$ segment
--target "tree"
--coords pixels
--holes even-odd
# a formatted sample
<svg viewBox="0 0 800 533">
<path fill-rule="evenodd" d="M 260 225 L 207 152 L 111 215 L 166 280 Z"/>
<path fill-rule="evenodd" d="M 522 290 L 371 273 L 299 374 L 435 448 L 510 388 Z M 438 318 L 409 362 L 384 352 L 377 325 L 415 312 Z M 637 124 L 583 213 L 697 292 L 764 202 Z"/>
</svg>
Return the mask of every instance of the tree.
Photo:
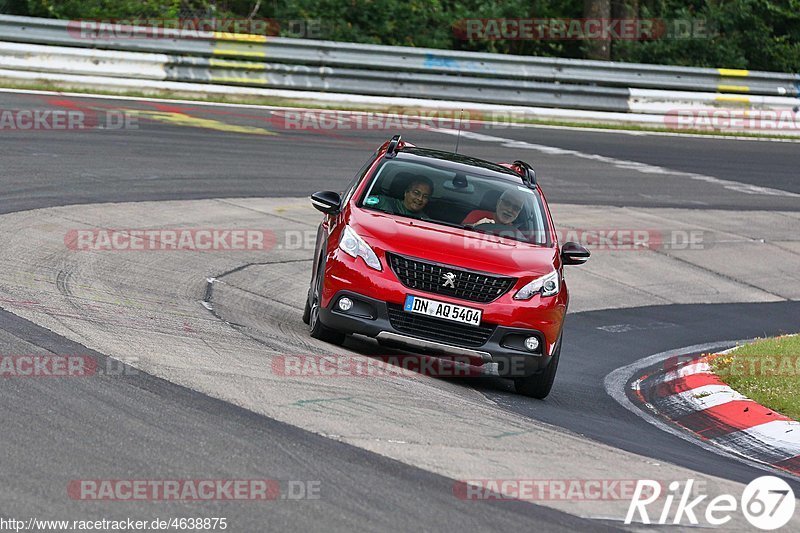
<svg viewBox="0 0 800 533">
<path fill-rule="evenodd" d="M 611 18 L 611 0 L 585 0 L 584 7 L 584 19 L 602 20 Z M 586 41 L 585 40 L 586 54 L 587 59 L 609 60 L 611 56 L 611 41 L 608 39 L 591 39 Z"/>
</svg>

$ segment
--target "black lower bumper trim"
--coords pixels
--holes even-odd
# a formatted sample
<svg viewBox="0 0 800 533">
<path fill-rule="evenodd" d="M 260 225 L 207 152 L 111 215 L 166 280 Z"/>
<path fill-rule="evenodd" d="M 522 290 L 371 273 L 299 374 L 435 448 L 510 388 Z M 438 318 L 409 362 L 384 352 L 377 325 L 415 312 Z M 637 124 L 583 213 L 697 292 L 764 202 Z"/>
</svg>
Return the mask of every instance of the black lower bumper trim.
<svg viewBox="0 0 800 533">
<path fill-rule="evenodd" d="M 395 334 L 390 336 L 385 335 L 380 339 L 383 343 L 408 347 L 414 351 L 436 355 L 469 355 L 471 361 L 478 366 L 491 362 L 497 364 L 497 374 L 506 377 L 522 377 L 542 371 L 550 362 L 551 356 L 525 352 L 504 346 L 503 339 L 510 334 L 536 335 L 540 338 L 541 346 L 545 346 L 543 334 L 536 330 L 495 326 L 493 331 L 486 341 L 480 345 L 448 342 L 439 338 L 428 338 L 424 331 L 416 332 L 405 330 L 401 331 L 395 328 L 389 318 L 389 310 L 386 302 L 361 295 L 351 291 L 340 291 L 334 297 L 329 308 L 320 309 L 320 320 L 327 327 L 349 334 L 357 334 L 377 338 L 383 332 Z M 359 300 L 376 311 L 376 318 L 371 318 L 349 314 L 335 308 L 335 304 L 344 295 L 355 301 Z M 414 338 L 424 342 L 413 343 Z M 490 355 L 492 361 L 487 360 L 486 353 Z"/>
</svg>

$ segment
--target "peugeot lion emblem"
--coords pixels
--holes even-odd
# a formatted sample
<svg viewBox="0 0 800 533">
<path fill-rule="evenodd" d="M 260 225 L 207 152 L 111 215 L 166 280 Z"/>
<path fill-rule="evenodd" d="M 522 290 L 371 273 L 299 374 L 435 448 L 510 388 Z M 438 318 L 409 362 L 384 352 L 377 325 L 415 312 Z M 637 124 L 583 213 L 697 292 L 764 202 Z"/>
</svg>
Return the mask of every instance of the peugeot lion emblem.
<svg viewBox="0 0 800 533">
<path fill-rule="evenodd" d="M 447 273 L 446 273 L 442 276 L 444 280 L 445 280 L 443 284 L 443 288 L 448 287 L 455 288 L 454 282 L 455 283 L 456 276 L 453 272 L 449 272 Z"/>
</svg>

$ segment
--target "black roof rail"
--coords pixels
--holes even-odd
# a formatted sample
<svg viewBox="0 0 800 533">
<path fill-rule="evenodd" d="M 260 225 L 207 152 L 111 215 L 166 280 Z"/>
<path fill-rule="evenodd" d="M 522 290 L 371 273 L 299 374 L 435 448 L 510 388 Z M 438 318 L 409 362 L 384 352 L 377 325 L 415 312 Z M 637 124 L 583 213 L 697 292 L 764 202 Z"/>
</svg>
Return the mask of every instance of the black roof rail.
<svg viewBox="0 0 800 533">
<path fill-rule="evenodd" d="M 524 183 L 530 188 L 534 188 L 537 184 L 536 175 L 535 171 L 530 164 L 521 160 L 514 160 L 513 165 L 517 166 L 523 169 L 524 173 L 522 177 Z"/>
<path fill-rule="evenodd" d="M 399 144 L 401 139 L 401 135 L 397 135 L 393 136 L 389 142 L 386 153 L 384 157 L 389 159 L 394 158 L 397 154 L 397 148 Z"/>
</svg>

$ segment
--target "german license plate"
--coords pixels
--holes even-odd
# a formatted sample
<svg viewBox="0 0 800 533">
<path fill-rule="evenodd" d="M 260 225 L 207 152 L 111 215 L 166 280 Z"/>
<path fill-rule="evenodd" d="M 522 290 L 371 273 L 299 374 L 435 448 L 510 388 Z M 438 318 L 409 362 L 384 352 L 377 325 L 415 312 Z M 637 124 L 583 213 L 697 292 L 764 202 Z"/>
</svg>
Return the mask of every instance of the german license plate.
<svg viewBox="0 0 800 533">
<path fill-rule="evenodd" d="M 404 311 L 416 314 L 420 314 L 443 319 L 472 325 L 476 326 L 480 325 L 482 313 L 481 310 L 429 299 L 411 295 L 408 295 L 405 300 Z"/>
</svg>

